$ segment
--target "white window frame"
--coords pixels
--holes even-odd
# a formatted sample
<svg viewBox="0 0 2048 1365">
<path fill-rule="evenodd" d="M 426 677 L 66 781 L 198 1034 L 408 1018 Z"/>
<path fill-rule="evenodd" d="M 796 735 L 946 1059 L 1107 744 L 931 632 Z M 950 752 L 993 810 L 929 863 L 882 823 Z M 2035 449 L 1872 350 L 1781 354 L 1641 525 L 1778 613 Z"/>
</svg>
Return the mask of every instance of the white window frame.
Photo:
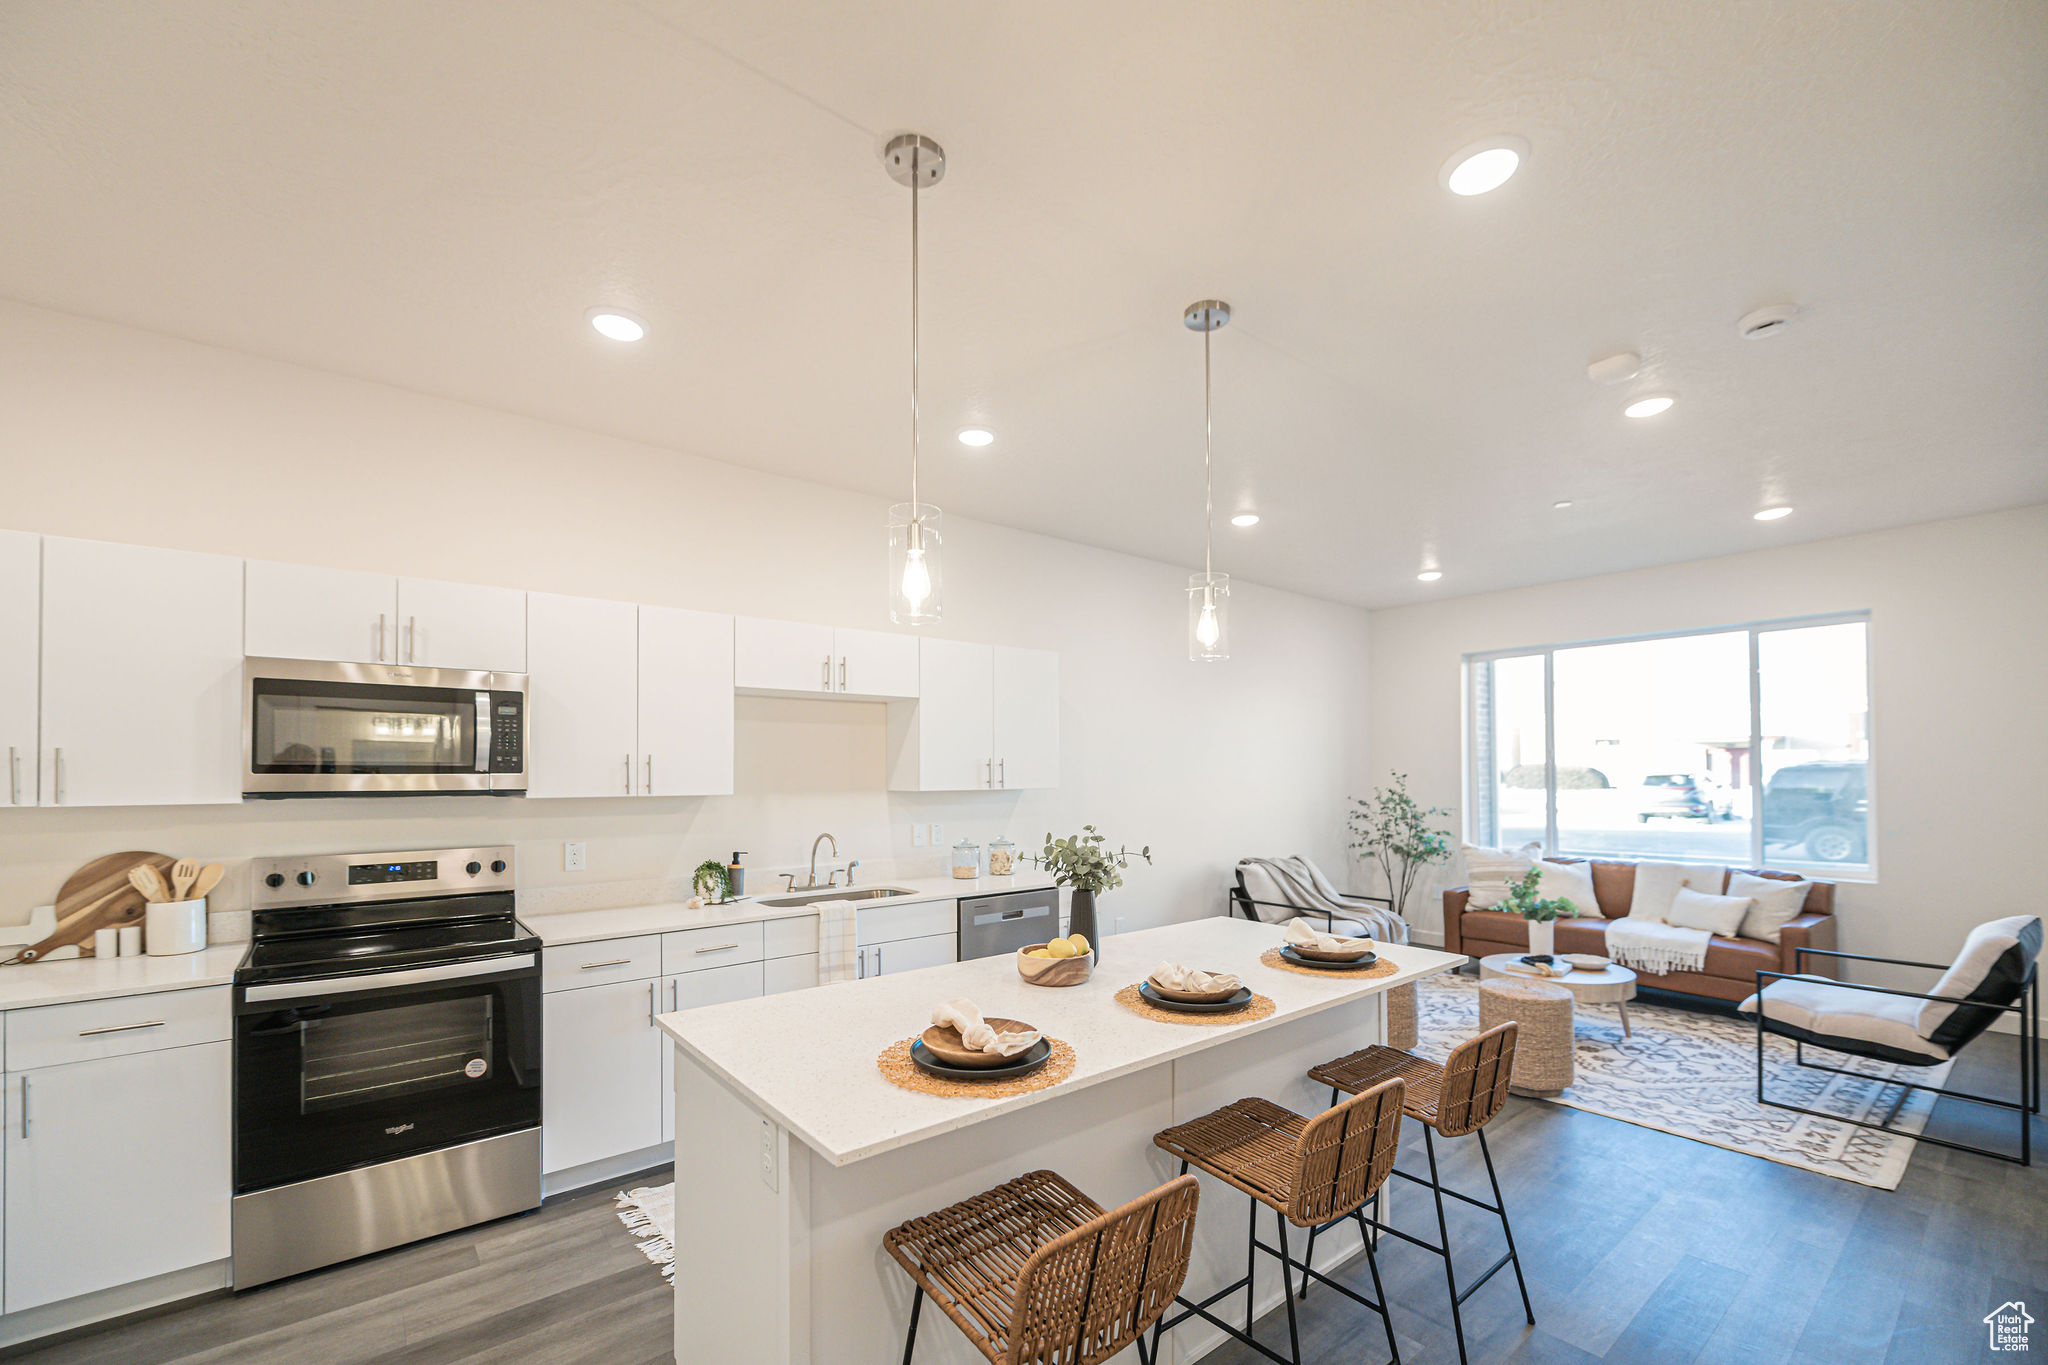
<svg viewBox="0 0 2048 1365">
<path fill-rule="evenodd" d="M 1697 636 L 1747 633 L 1752 791 L 1756 793 L 1751 821 L 1750 866 L 1815 874 L 1831 881 L 1876 881 L 1878 869 L 1877 770 L 1877 710 L 1872 661 L 1875 652 L 1869 611 L 1853 611 L 1708 627 L 1586 639 L 1470 653 L 1463 656 L 1465 702 L 1464 805 L 1465 839 L 1476 844 L 1490 844 L 1498 838 L 1498 823 L 1485 818 L 1494 798 L 1493 775 L 1479 771 L 1490 747 L 1481 743 L 1482 670 L 1502 660 L 1538 657 L 1543 660 L 1545 803 L 1543 849 L 1546 856 L 1639 857 L 1647 855 L 1561 853 L 1558 840 L 1554 702 L 1554 655 L 1559 650 Z M 1866 746 L 1866 798 L 1865 861 L 1858 865 L 1780 859 L 1766 865 L 1763 844 L 1760 638 L 1770 632 L 1851 623 L 1865 627 Z M 1707 864 L 1711 858 L 1660 854 L 1663 860 Z"/>
</svg>

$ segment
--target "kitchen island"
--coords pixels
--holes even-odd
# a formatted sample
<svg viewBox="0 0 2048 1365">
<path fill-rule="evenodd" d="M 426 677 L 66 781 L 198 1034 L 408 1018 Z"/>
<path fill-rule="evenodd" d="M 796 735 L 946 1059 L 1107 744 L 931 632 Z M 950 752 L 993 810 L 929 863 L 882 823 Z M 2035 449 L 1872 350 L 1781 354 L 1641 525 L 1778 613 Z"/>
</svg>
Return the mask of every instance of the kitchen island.
<svg viewBox="0 0 2048 1365">
<path fill-rule="evenodd" d="M 1259 955 L 1281 941 L 1278 927 L 1221 916 L 1106 938 L 1091 981 L 1059 990 L 1026 986 L 1007 955 L 665 1015 L 657 1022 L 675 1043 L 676 1359 L 679 1365 L 827 1365 L 900 1359 L 913 1286 L 880 1245 L 886 1230 L 1032 1169 L 1053 1169 L 1111 1208 L 1173 1177 L 1178 1163 L 1152 1145 L 1153 1133 L 1251 1094 L 1312 1114 L 1327 1106 L 1327 1093 L 1306 1080 L 1308 1067 L 1384 1038 L 1383 995 L 1389 988 L 1455 967 L 1464 957 L 1412 946 L 1382 949 L 1400 969 L 1389 977 L 1313 976 L 1261 966 Z M 885 1048 L 924 1029 L 937 1002 L 964 995 L 988 1015 L 1020 1019 L 1073 1046 L 1077 1061 L 1072 1077 L 1050 1088 L 1003 1098 L 945 1098 L 909 1092 L 884 1081 L 875 1060 Z M 1124 1009 L 1112 997 L 1163 960 L 1236 973 L 1278 1007 L 1267 1018 L 1231 1026 L 1154 1022 Z M 1198 1298 L 1243 1273 L 1246 1197 L 1205 1177 L 1188 1290 Z M 982 1360 L 941 1314 L 926 1313 L 916 1355 L 921 1365 Z M 1223 1339 L 1212 1327 L 1192 1321 L 1168 1335 L 1165 1362 L 1194 1360 Z M 1355 1255 L 1358 1237 L 1346 1230 L 1318 1240 L 1318 1266 Z M 1279 1303 L 1278 1266 L 1264 1256 L 1256 1292 L 1261 1311 Z"/>
</svg>

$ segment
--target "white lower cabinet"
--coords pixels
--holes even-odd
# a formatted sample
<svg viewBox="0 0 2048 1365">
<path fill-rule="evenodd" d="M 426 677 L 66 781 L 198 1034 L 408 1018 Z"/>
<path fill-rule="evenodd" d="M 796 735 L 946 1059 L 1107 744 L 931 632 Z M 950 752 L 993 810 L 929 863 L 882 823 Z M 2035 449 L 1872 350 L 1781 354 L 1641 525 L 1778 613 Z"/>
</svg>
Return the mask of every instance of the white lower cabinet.
<svg viewBox="0 0 2048 1365">
<path fill-rule="evenodd" d="M 768 960 L 764 965 L 763 995 L 772 995 L 818 985 L 818 954 L 812 952 L 796 956 Z"/>
<path fill-rule="evenodd" d="M 957 961 L 957 933 L 947 933 L 895 941 L 862 948 L 863 976 L 887 975 Z"/>
<path fill-rule="evenodd" d="M 758 960 L 678 974 L 665 980 L 662 996 L 668 1010 L 675 1011 L 757 997 L 763 994 L 764 964 Z M 663 1141 L 672 1141 L 674 1136 L 674 1046 L 665 1036 L 661 1051 L 661 1128 Z"/>
<path fill-rule="evenodd" d="M 555 991 L 543 997 L 543 1170 L 553 1172 L 654 1146 L 661 1140 L 663 1124 L 658 1102 L 666 1041 L 653 1024 L 659 980 L 647 979 Z"/>
<path fill-rule="evenodd" d="M 41 1067 L 6 1075 L 4 1310 L 11 1313 L 226 1258 L 230 1254 L 231 1142 L 231 1042 L 219 1041 Z"/>
</svg>

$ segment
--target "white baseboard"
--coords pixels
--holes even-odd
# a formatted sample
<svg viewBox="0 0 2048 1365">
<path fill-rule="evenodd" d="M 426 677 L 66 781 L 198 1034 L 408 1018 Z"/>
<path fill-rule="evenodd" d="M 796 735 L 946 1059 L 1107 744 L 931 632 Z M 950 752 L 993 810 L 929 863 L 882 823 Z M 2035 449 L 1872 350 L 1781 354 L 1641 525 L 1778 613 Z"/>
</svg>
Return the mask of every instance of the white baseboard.
<svg viewBox="0 0 2048 1365">
<path fill-rule="evenodd" d="M 664 1143 L 656 1146 L 545 1174 L 543 1178 L 543 1196 L 548 1197 L 561 1193 L 613 1182 L 658 1166 L 668 1165 L 673 1162 L 673 1143 Z"/>
<path fill-rule="evenodd" d="M 1443 945 L 1443 937 L 1441 932 L 1418 928 L 1411 926 L 1411 941 L 1422 946 L 1441 949 Z"/>
<path fill-rule="evenodd" d="M 227 1289 L 232 1281 L 232 1261 L 225 1259 L 13 1313 L 0 1318 L 0 1348 L 73 1330 Z"/>
</svg>

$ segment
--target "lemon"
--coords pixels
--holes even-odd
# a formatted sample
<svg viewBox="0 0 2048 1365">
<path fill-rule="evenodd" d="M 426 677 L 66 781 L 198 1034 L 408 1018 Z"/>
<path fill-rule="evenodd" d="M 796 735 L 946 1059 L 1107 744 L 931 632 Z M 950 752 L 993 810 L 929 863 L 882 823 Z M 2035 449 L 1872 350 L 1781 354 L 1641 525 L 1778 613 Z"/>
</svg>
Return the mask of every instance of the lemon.
<svg viewBox="0 0 2048 1365">
<path fill-rule="evenodd" d="M 1074 946 L 1068 939 L 1055 939 L 1048 943 L 1047 950 L 1050 956 L 1057 958 L 1070 958 L 1077 955 Z"/>
<path fill-rule="evenodd" d="M 1074 955 L 1079 956 L 1089 955 L 1091 948 L 1089 942 L 1083 934 L 1076 933 L 1069 936 L 1068 942 L 1073 946 Z"/>
<path fill-rule="evenodd" d="M 1047 949 L 1043 948 L 1027 950 L 1025 956 L 1036 959 L 1050 959 L 1052 955 Z"/>
</svg>

